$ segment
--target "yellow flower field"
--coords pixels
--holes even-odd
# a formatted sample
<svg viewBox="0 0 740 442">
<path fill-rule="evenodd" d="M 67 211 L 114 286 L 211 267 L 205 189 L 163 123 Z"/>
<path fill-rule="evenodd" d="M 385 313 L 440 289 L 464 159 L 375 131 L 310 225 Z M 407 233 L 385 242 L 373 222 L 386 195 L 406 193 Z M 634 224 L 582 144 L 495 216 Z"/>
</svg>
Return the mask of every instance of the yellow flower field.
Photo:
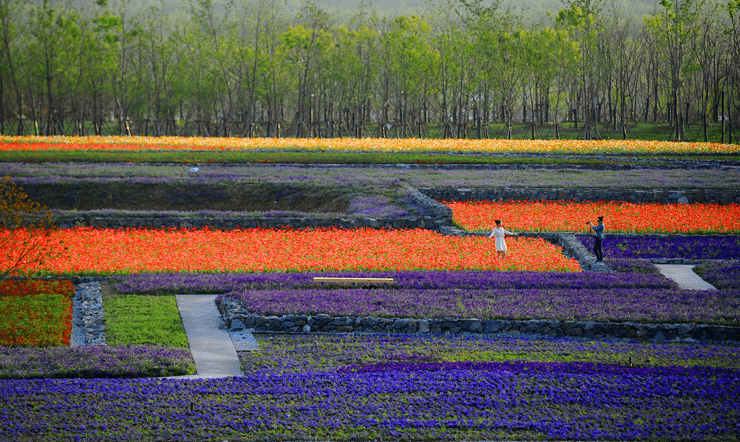
<svg viewBox="0 0 740 442">
<path fill-rule="evenodd" d="M 357 138 L 227 138 L 112 136 L 65 137 L 61 136 L 40 137 L 32 136 L 17 137 L 3 135 L 0 139 L 0 152 L 19 151 L 93 151 L 97 150 L 124 151 L 186 150 L 197 151 L 232 150 L 290 150 L 348 152 L 410 152 L 461 153 L 568 153 L 591 154 L 626 153 L 740 153 L 740 145 L 713 143 L 686 143 L 633 140 L 601 140 L 595 141 L 573 140 L 516 140 L 494 139 L 473 140 L 463 139 L 413 139 Z"/>
</svg>

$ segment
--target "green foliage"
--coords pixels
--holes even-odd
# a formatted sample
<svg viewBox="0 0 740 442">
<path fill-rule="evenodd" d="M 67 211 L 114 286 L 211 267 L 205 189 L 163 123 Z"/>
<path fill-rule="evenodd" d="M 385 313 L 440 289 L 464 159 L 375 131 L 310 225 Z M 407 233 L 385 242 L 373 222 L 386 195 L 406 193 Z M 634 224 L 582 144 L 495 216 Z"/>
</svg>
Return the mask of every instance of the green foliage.
<svg viewBox="0 0 740 442">
<path fill-rule="evenodd" d="M 718 104 L 717 91 L 740 79 L 731 61 L 739 39 L 712 39 L 718 27 L 733 37 L 737 0 L 733 0 L 722 9 L 705 5 L 704 0 L 668 1 L 640 27 L 622 25 L 631 19 L 602 0 L 568 0 L 552 15 L 536 21 L 530 11 L 502 8 L 502 2 L 481 0 L 430 1 L 421 13 L 396 13 L 382 18 L 371 6 L 335 14 L 317 3 L 307 2 L 294 9 L 268 0 L 192 0 L 176 13 L 172 1 L 145 7 L 141 0 L 96 1 L 68 9 L 48 0 L 39 0 L 29 5 L 11 0 L 0 5 L 0 72 L 3 88 L 0 121 L 25 116 L 21 123 L 12 122 L 19 134 L 100 133 L 104 119 L 116 122 L 112 134 L 249 136 L 257 123 L 257 135 L 335 136 L 339 123 L 344 136 L 417 136 L 430 122 L 471 126 L 479 116 L 490 122 L 531 124 L 534 109 L 547 109 L 547 123 L 559 123 L 572 116 L 570 109 L 578 109 L 580 118 L 590 118 L 593 107 L 601 107 L 600 124 L 613 119 L 614 107 L 622 105 L 622 120 L 643 121 L 647 112 L 640 107 L 663 106 L 672 89 L 679 88 L 690 100 L 692 120 L 698 111 Z M 673 66 L 680 66 L 680 75 L 666 82 L 664 76 Z M 711 87 L 714 103 L 701 104 Z M 311 129 L 299 127 L 313 121 Z M 656 119 L 667 118 L 656 111 Z"/>
<path fill-rule="evenodd" d="M 104 298 L 103 306 L 106 319 L 106 340 L 109 345 L 128 345 L 135 344 L 158 345 L 173 347 L 188 347 L 188 343 L 174 296 L 156 296 L 118 295 Z"/>
</svg>

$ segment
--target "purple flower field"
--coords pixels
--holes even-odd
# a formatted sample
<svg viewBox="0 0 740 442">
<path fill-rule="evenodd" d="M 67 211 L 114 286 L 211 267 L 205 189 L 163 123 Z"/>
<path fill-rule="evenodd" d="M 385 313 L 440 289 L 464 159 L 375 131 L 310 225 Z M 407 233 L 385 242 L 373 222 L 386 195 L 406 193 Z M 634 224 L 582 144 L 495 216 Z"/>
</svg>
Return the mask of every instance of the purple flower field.
<svg viewBox="0 0 740 442">
<path fill-rule="evenodd" d="M 7 440 L 219 440 L 230 438 L 253 440 L 427 440 L 450 439 L 480 440 L 585 439 L 635 440 L 644 439 L 699 440 L 737 439 L 740 435 L 740 378 L 737 371 L 703 368 L 631 368 L 597 364 L 511 363 L 492 364 L 442 363 L 431 367 L 413 363 L 349 368 L 340 372 L 254 373 L 242 378 L 186 381 L 153 379 L 129 380 L 34 380 L 0 381 L 0 439 Z"/>
<path fill-rule="evenodd" d="M 642 259 L 663 258 L 708 259 L 727 260 L 740 259 L 740 236 L 666 236 L 652 235 L 628 236 L 616 235 L 608 235 L 603 244 L 605 257 L 618 258 L 638 258 Z M 590 251 L 593 247 L 594 241 L 593 236 L 577 236 L 580 240 Z"/>
<path fill-rule="evenodd" d="M 238 352 L 246 373 L 269 371 L 282 373 L 308 371 L 331 372 L 351 366 L 369 366 L 380 363 L 417 362 L 433 363 L 440 362 L 497 362 L 590 363 L 614 366 L 655 367 L 711 367 L 737 371 L 740 346 L 700 343 L 687 344 L 643 342 L 624 340 L 591 340 L 568 338 L 492 335 L 403 335 L 340 334 L 322 335 L 294 334 L 256 334 L 261 351 L 257 352 Z"/>
<path fill-rule="evenodd" d="M 572 321 L 598 321 L 658 323 L 700 323 L 735 326 L 740 326 L 740 291 L 709 291 L 642 289 L 494 289 L 478 290 L 444 289 L 411 290 L 367 289 L 298 289 L 292 290 L 237 291 L 218 296 L 238 300 L 249 313 L 266 316 L 327 314 L 331 316 L 366 316 L 422 318 L 442 318 L 446 317 L 519 320 L 528 319 L 548 319 Z"/>
<path fill-rule="evenodd" d="M 623 188 L 625 183 L 642 188 L 678 189 L 695 188 L 720 188 L 737 189 L 740 185 L 740 175 L 734 170 L 686 170 L 682 169 L 662 170 L 645 169 L 641 170 L 603 171 L 560 169 L 511 170 L 484 167 L 472 169 L 452 167 L 435 168 L 362 166 L 298 165 L 262 165 L 258 164 L 230 165 L 200 165 L 197 173 L 190 172 L 191 165 L 109 163 L 105 164 L 88 163 L 84 164 L 49 163 L 43 164 L 15 163 L 0 163 L 0 176 L 8 175 L 14 178 L 27 177 L 44 177 L 91 178 L 103 177 L 120 178 L 167 178 L 206 182 L 247 181 L 251 182 L 306 183 L 321 185 L 355 185 L 359 182 L 370 183 L 403 180 L 416 187 L 527 187 L 586 187 Z"/>
<path fill-rule="evenodd" d="M 591 440 L 740 440 L 740 346 L 735 344 L 675 343 L 500 336 L 255 334 L 261 351 L 239 353 L 245 377 L 204 380 L 163 379 L 195 371 L 193 359 L 188 350 L 146 346 L 22 348 L 0 347 L 0 441 L 232 440 L 258 441 Z M 608 266 L 620 273 L 452 272 L 343 272 L 216 274 L 192 273 L 140 274 L 112 277 L 106 282 L 119 293 L 145 294 L 212 293 L 238 300 L 251 312 L 267 315 L 320 313 L 339 316 L 444 317 L 698 323 L 740 326 L 740 264 L 715 263 L 696 266 L 698 271 L 721 291 L 681 291 L 645 258 L 678 258 L 740 259 L 740 237 L 642 237 L 609 235 L 604 244 Z M 404 182 L 413 186 L 484 187 L 500 186 L 578 187 L 582 186 L 660 188 L 738 188 L 740 175 L 723 170 L 633 170 L 627 171 L 450 169 L 272 165 L 202 165 L 195 174 L 188 165 L 100 164 L 25 164 L 0 162 L 0 175 L 11 175 L 21 183 L 173 183 L 210 186 L 226 183 L 269 183 L 349 189 L 349 216 L 392 217 L 420 211 L 401 190 Z M 379 288 L 322 287 L 313 283 L 313 276 L 394 277 L 396 286 Z M 245 212 L 146 212 L 160 215 L 245 216 Z M 91 211 L 86 213 L 140 214 L 145 212 Z"/>
<path fill-rule="evenodd" d="M 604 274 L 588 273 L 494 272 L 470 271 L 423 271 L 371 272 L 358 272 L 250 273 L 221 273 L 215 274 L 197 273 L 135 274 L 123 276 L 115 276 L 111 278 L 116 289 L 123 293 L 161 294 L 170 293 L 225 293 L 233 291 L 281 289 L 286 290 L 318 288 L 317 284 L 313 283 L 313 277 L 319 276 L 352 277 L 381 277 L 394 278 L 395 283 L 394 288 L 401 289 L 521 289 L 532 288 L 555 289 L 606 289 L 613 288 L 634 289 L 638 288 L 653 289 L 666 289 L 677 288 L 674 282 L 659 274 L 623 273 L 608 273 Z"/>
<path fill-rule="evenodd" d="M 59 378 L 126 378 L 168 376 L 192 374 L 196 371 L 191 353 L 186 349 L 167 348 L 163 347 L 133 345 L 131 346 L 96 346 L 71 348 L 67 347 L 12 347 L 0 346 L 0 379 Z"/>
<path fill-rule="evenodd" d="M 693 270 L 718 289 L 727 290 L 740 290 L 740 263 L 736 262 L 729 263 L 719 262 L 711 262 L 698 265 Z"/>
</svg>

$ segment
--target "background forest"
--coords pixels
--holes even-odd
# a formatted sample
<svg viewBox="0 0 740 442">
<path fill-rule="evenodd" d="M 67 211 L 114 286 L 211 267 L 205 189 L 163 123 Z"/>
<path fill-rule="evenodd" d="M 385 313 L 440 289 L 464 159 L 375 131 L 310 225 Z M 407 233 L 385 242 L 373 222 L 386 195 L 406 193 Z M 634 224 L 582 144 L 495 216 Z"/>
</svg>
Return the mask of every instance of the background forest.
<svg viewBox="0 0 740 442">
<path fill-rule="evenodd" d="M 665 131 L 664 139 L 734 142 L 740 117 L 740 0 L 716 3 L 708 0 L 664 0 L 645 15 L 646 3 L 607 4 L 600 0 L 567 0 L 548 14 L 537 1 L 523 7 L 481 0 L 439 0 L 398 2 L 395 10 L 359 2 L 349 9 L 326 4 L 264 0 L 165 0 L 155 6 L 141 0 L 35 1 L 0 0 L 0 134 L 97 134 L 319 137 L 429 137 L 636 138 L 639 127 Z"/>
</svg>

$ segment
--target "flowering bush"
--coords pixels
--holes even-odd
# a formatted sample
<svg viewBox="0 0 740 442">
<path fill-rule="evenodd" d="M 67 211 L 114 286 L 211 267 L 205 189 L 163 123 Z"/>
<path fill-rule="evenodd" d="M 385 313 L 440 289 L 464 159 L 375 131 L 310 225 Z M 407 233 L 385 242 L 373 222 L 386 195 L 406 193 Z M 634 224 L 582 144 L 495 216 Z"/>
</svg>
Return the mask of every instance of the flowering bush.
<svg viewBox="0 0 740 442">
<path fill-rule="evenodd" d="M 522 238 L 509 241 L 511 255 L 505 260 L 497 260 L 492 240 L 479 237 L 449 237 L 427 230 L 320 229 L 312 230 L 278 230 L 258 229 L 223 231 L 204 229 L 177 229 L 164 230 L 75 228 L 56 232 L 53 237 L 62 239 L 69 250 L 69 257 L 63 260 L 52 260 L 34 270 L 58 274 L 101 274 L 180 271 L 237 272 L 332 270 L 393 270 L 434 269 L 440 270 L 473 269 L 483 270 L 580 271 L 579 263 L 564 256 L 558 247 L 538 238 L 532 239 Z M 4 259 L 0 255 L 0 267 Z M 6 233 L 0 230 L 0 237 Z"/>
<path fill-rule="evenodd" d="M 19 281 L 9 280 L 0 282 L 0 345 L 31 346 L 69 345 L 72 326 L 72 313 L 73 305 L 71 299 L 74 294 L 74 288 L 71 282 L 67 280 L 59 281 Z"/>
<path fill-rule="evenodd" d="M 469 230 L 489 230 L 496 226 L 494 220 L 499 219 L 504 220 L 506 228 L 516 231 L 560 231 L 589 232 L 589 227 L 585 221 L 595 222 L 597 216 L 604 216 L 607 232 L 642 233 L 658 233 L 727 234 L 740 232 L 740 204 L 723 205 L 694 203 L 690 204 L 641 204 L 617 202 L 573 202 L 521 201 L 502 201 L 500 202 L 445 202 L 453 211 L 453 218 L 456 223 Z"/>
</svg>

